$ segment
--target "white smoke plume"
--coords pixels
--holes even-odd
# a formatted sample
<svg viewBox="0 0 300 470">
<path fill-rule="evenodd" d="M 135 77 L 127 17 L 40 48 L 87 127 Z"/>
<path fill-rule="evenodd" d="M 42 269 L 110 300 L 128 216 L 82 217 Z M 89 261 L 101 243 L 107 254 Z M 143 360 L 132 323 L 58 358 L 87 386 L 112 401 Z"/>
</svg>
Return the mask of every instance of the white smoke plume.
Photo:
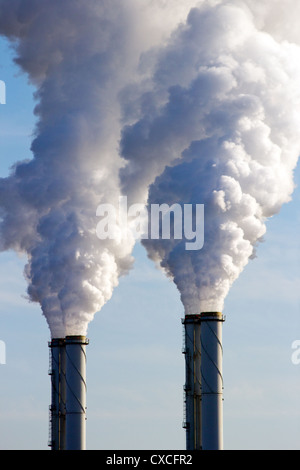
<svg viewBox="0 0 300 470">
<path fill-rule="evenodd" d="M 28 255 L 26 270 L 29 299 L 40 303 L 53 337 L 85 333 L 94 315 L 110 298 L 121 275 L 128 272 L 132 264 L 133 239 L 123 240 L 123 226 L 116 224 L 114 239 L 100 240 L 96 237 L 96 209 L 101 202 L 117 205 L 120 194 L 128 195 L 129 203 L 205 203 L 205 246 L 198 252 L 185 250 L 184 241 L 143 241 L 150 255 L 174 281 L 179 289 L 186 313 L 220 309 L 231 285 L 254 254 L 257 243 L 265 233 L 265 221 L 289 201 L 293 191 L 293 173 L 300 149 L 299 122 L 300 37 L 295 19 L 299 17 L 300 7 L 295 0 L 263 2 L 248 0 L 62 0 L 0 0 L 0 33 L 12 42 L 16 62 L 36 88 L 36 127 L 32 144 L 32 160 L 16 162 L 9 177 L 0 179 L 0 250 L 13 249 Z"/>
<path fill-rule="evenodd" d="M 32 160 L 16 162 L 9 177 L 0 179 L 0 247 L 1 251 L 10 249 L 27 254 L 26 277 L 28 281 L 28 294 L 31 301 L 39 302 L 48 323 L 52 337 L 63 337 L 68 334 L 85 334 L 94 315 L 109 300 L 120 276 L 129 270 L 133 261 L 131 255 L 134 240 L 129 239 L 124 243 L 121 226 L 115 226 L 116 239 L 99 240 L 96 235 L 96 210 L 98 205 L 106 202 L 117 205 L 120 189 L 118 173 L 123 163 L 118 150 L 120 135 L 120 117 L 119 92 L 135 76 L 141 52 L 165 41 L 169 33 L 187 15 L 189 8 L 194 2 L 188 1 L 183 7 L 181 1 L 141 0 L 0 0 L 0 34 L 10 40 L 14 49 L 15 61 L 27 75 L 36 88 L 36 108 L 37 123 L 32 144 Z M 174 14 L 169 16 L 170 3 Z"/>
<path fill-rule="evenodd" d="M 205 204 L 205 240 L 203 250 L 187 252 L 184 240 L 143 240 L 149 256 L 157 263 L 177 285 L 186 314 L 223 309 L 225 300 L 230 288 L 250 259 L 256 256 L 256 248 L 266 232 L 266 220 L 279 212 L 283 204 L 289 201 L 294 190 L 293 175 L 300 152 L 300 36 L 297 22 L 300 11 L 299 2 L 292 0 L 287 2 L 242 0 L 215 1 L 201 0 L 190 12 L 186 22 L 173 31 L 168 43 L 145 54 L 142 61 L 146 77 L 127 89 L 123 102 L 125 124 L 121 144 L 122 154 L 127 166 L 121 169 L 122 191 L 130 197 L 130 201 L 150 204 Z"/>
</svg>

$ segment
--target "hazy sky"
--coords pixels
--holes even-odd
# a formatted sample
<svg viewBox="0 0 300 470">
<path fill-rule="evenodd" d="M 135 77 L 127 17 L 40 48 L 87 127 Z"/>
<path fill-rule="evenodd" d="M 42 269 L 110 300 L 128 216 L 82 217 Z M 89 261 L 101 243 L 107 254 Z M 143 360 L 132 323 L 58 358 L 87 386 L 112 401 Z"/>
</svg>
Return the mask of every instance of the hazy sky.
<svg viewBox="0 0 300 470">
<path fill-rule="evenodd" d="M 88 329 L 87 396 L 87 449 L 185 449 L 185 434 L 182 428 L 183 412 L 184 357 L 181 353 L 183 332 L 181 322 L 184 313 L 178 290 L 148 259 L 144 248 L 138 243 L 134 250 L 135 264 L 129 275 L 122 278 L 112 297 L 95 316 Z M 291 202 L 284 205 L 280 213 L 268 221 L 265 242 L 258 247 L 256 259 L 250 262 L 232 287 L 225 301 L 224 312 L 226 319 L 223 329 L 224 357 L 224 447 L 228 449 L 300 449 L 300 433 L 299 375 L 300 366 L 292 363 L 292 343 L 300 338 L 300 320 L 299 271 L 300 251 L 299 233 L 300 225 L 300 191 L 296 189 Z M 49 359 L 48 342 L 50 338 L 49 328 L 38 304 L 31 303 L 25 298 L 27 286 L 23 274 L 25 259 L 8 250 L 0 255 L 0 339 L 6 343 L 6 365 L 0 365 L 0 449 L 47 449 L 50 394 Z M 33 88 L 12 61 L 12 56 L 4 40 L 0 41 L 0 79 L 5 81 L 7 89 L 6 105 L 0 105 L 0 177 L 7 176 L 11 165 L 18 161 L 31 157 L 30 148 L 35 118 L 33 112 Z M 295 175 L 295 183 L 300 183 L 299 168 Z"/>
</svg>

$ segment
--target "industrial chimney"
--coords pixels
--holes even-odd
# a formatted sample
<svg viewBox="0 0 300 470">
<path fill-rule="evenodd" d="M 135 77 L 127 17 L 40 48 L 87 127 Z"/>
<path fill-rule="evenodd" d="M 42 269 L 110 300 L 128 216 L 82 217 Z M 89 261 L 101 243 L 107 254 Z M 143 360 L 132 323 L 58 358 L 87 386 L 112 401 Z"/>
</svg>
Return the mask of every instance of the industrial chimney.
<svg viewBox="0 0 300 470">
<path fill-rule="evenodd" d="M 186 450 L 201 450 L 201 365 L 200 360 L 201 356 L 200 341 L 200 315 L 186 315 L 183 321 L 184 327 L 184 345 L 183 352 L 185 355 L 185 361 L 186 379 L 184 388 L 185 394 L 185 415 L 183 427 L 186 429 Z"/>
<path fill-rule="evenodd" d="M 182 321 L 184 325 L 184 337 L 185 343 L 184 347 L 186 375 L 185 390 L 185 415 L 184 426 L 186 430 L 186 450 L 223 450 L 223 407 L 222 346 L 222 325 L 224 318 L 221 312 L 204 312 L 196 315 L 186 315 Z"/>
<path fill-rule="evenodd" d="M 65 403 L 66 399 L 65 392 L 65 342 L 64 338 L 55 338 L 49 343 L 50 353 L 50 363 L 49 374 L 51 377 L 51 394 L 50 417 L 50 426 L 51 424 L 49 443 L 51 450 L 65 450 Z"/>
<path fill-rule="evenodd" d="M 86 450 L 86 346 L 89 342 L 85 336 L 67 336 L 65 340 L 66 370 L 65 368 L 66 378 L 66 450 Z"/>
<path fill-rule="evenodd" d="M 202 431 L 202 450 L 223 450 L 223 386 L 222 363 L 223 356 L 222 339 L 222 324 L 225 320 L 221 312 L 205 312 L 200 314 L 201 370 L 201 409 Z"/>
<path fill-rule="evenodd" d="M 89 343 L 85 336 L 68 336 L 64 338 L 53 339 L 49 345 L 51 353 L 50 363 L 51 389 L 50 423 L 51 427 L 50 445 L 52 450 L 85 450 L 86 446 L 86 345 Z"/>
</svg>

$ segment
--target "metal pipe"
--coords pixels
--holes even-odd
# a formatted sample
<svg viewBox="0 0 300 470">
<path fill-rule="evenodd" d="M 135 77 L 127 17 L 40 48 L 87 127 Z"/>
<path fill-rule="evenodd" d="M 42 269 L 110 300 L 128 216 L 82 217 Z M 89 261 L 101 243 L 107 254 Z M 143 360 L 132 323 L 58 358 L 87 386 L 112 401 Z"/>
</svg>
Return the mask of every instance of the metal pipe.
<svg viewBox="0 0 300 470">
<path fill-rule="evenodd" d="M 223 387 L 222 364 L 223 351 L 222 346 L 222 326 L 224 318 L 221 312 L 204 312 L 200 314 L 201 330 L 201 368 L 202 406 L 202 450 L 223 450 Z"/>
<path fill-rule="evenodd" d="M 64 450 L 65 446 L 65 343 L 63 338 L 53 338 L 49 344 L 50 352 L 50 367 L 49 374 L 51 377 L 51 395 L 50 418 L 50 434 L 49 445 L 52 450 Z"/>
<path fill-rule="evenodd" d="M 202 448 L 201 437 L 201 370 L 200 372 L 201 362 L 200 333 L 200 315 L 186 315 L 182 321 L 184 325 L 184 334 L 185 344 L 183 352 L 185 355 L 185 360 L 186 380 L 184 389 L 185 391 L 185 417 L 183 426 L 186 430 L 186 450 L 199 450 Z"/>
<path fill-rule="evenodd" d="M 67 336 L 65 340 L 66 356 L 66 450 L 86 450 L 86 345 L 89 343 L 85 336 Z"/>
</svg>

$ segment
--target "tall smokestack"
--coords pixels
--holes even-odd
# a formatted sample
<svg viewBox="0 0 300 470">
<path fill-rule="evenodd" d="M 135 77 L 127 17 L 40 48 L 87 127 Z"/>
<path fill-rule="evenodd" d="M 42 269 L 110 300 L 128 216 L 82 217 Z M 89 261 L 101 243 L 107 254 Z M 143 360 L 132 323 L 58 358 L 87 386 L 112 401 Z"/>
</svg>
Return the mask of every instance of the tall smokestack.
<svg viewBox="0 0 300 470">
<path fill-rule="evenodd" d="M 65 340 L 66 370 L 66 450 L 86 450 L 86 346 L 89 342 L 85 336 L 67 336 Z"/>
<path fill-rule="evenodd" d="M 223 349 L 222 348 L 222 324 L 225 320 L 221 312 L 203 312 L 200 316 L 201 359 L 201 408 L 202 430 L 202 450 L 223 450 L 223 387 L 222 364 Z"/>
<path fill-rule="evenodd" d="M 65 450 L 65 403 L 66 399 L 65 392 L 65 340 L 62 338 L 55 338 L 49 343 L 50 353 L 50 367 L 49 374 L 51 377 L 51 395 L 50 418 L 50 434 L 49 445 L 52 450 Z"/>
<path fill-rule="evenodd" d="M 222 325 L 224 318 L 221 312 L 204 312 L 199 315 L 186 315 L 183 320 L 185 345 L 184 347 L 186 375 L 185 392 L 185 415 L 184 426 L 186 430 L 186 450 L 223 450 L 223 391 L 222 358 L 223 354 L 222 345 Z"/>
<path fill-rule="evenodd" d="M 201 367 L 200 328 L 200 315 L 186 315 L 183 321 L 184 327 L 184 337 L 185 343 L 183 352 L 185 355 L 186 374 L 185 391 L 185 413 L 184 426 L 186 430 L 186 450 L 201 450 Z"/>
</svg>

